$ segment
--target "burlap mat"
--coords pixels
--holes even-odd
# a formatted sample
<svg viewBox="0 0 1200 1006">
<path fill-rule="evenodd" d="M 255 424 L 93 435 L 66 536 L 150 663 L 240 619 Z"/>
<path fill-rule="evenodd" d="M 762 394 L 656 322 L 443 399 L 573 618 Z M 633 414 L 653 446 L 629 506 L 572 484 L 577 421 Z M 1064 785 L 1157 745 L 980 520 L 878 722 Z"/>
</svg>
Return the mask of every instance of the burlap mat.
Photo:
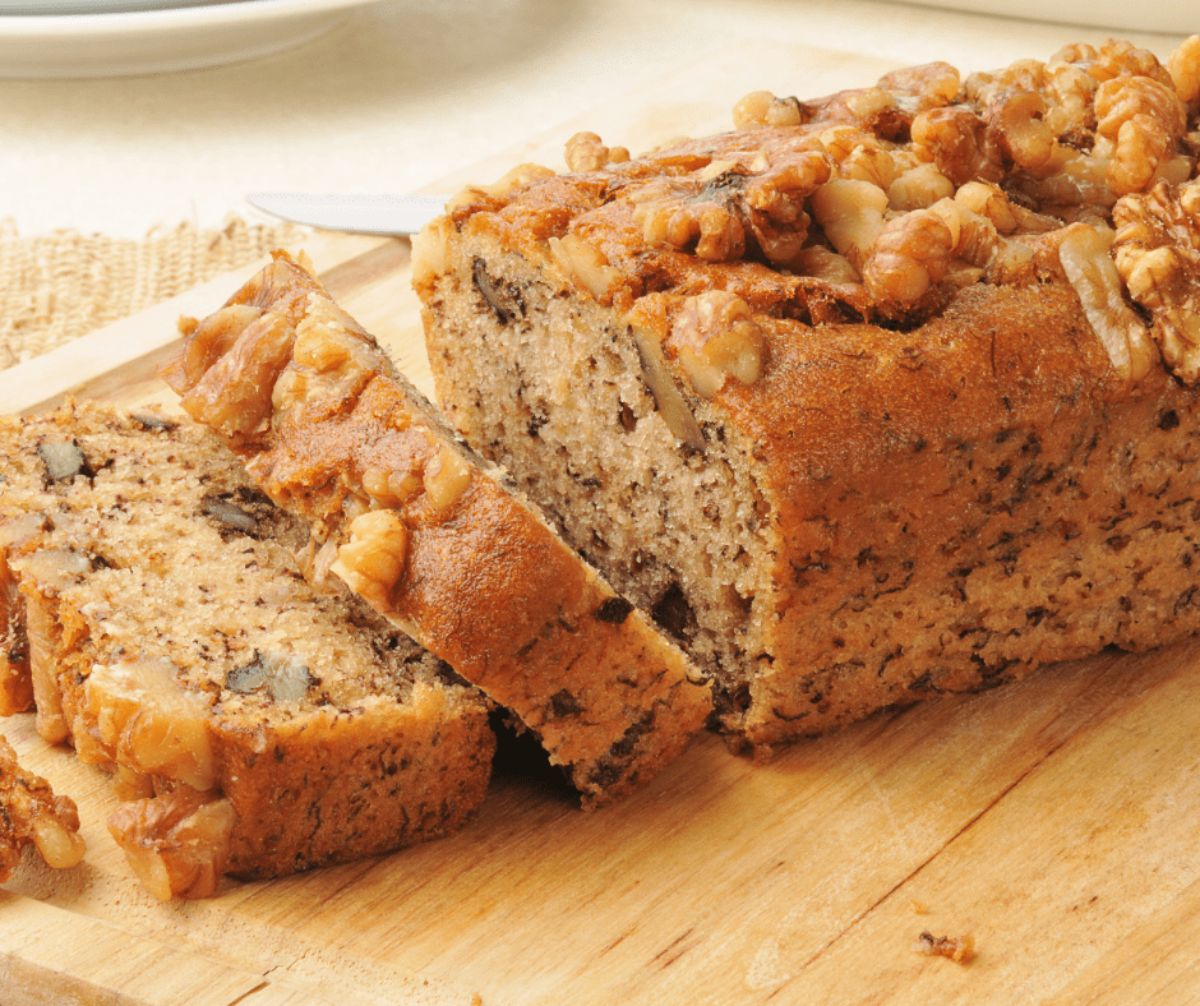
<svg viewBox="0 0 1200 1006">
<path fill-rule="evenodd" d="M 293 242 L 303 231 L 288 224 L 276 226 L 253 225 L 232 217 L 221 230 L 200 230 L 189 224 L 152 230 L 143 241 L 61 231 L 43 237 L 20 237 L 12 220 L 0 221 L 0 370 L 29 359 L 114 320 L 125 317 L 182 292 L 220 272 L 235 269 L 267 254 L 272 248 Z"/>
</svg>

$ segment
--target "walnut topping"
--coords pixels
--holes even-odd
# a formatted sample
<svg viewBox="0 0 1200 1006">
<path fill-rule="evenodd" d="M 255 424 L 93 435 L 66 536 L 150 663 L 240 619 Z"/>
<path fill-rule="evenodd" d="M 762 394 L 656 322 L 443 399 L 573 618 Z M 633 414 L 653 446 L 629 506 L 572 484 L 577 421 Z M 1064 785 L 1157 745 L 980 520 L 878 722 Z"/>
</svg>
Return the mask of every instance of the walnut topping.
<svg viewBox="0 0 1200 1006">
<path fill-rule="evenodd" d="M 835 179 L 822 186 L 814 195 L 812 203 L 815 218 L 836 250 L 860 270 L 884 225 L 884 213 L 888 205 L 888 196 L 881 188 L 868 182 L 842 179 Z"/>
<path fill-rule="evenodd" d="M 908 170 L 895 179 L 887 188 L 889 205 L 892 209 L 905 211 L 929 207 L 939 200 L 955 194 L 953 184 L 933 163 L 922 163 Z"/>
<path fill-rule="evenodd" d="M 611 266 L 603 254 L 591 244 L 576 234 L 568 233 L 559 238 L 549 238 L 549 245 L 552 256 L 564 274 L 594 297 L 600 303 L 611 303 L 613 289 L 621 279 L 621 273 Z"/>
<path fill-rule="evenodd" d="M 1160 183 L 1149 194 L 1125 196 L 1114 206 L 1114 220 L 1117 230 L 1113 246 L 1116 267 L 1127 286 L 1131 297 L 1150 312 L 1153 320 L 1152 333 L 1173 373 L 1190 385 L 1200 380 L 1200 179 L 1178 187 Z"/>
<path fill-rule="evenodd" d="M 1188 38 L 1173 51 L 1168 59 L 1167 67 L 1179 99 L 1194 108 L 1200 104 L 1200 34 Z"/>
<path fill-rule="evenodd" d="M 606 147 L 599 136 L 592 132 L 580 132 L 573 135 L 567 142 L 565 148 L 565 160 L 569 169 L 574 172 L 593 172 L 602 170 L 610 164 L 628 162 L 631 155 L 626 147 Z"/>
<path fill-rule="evenodd" d="M 363 488 L 371 498 L 372 503 L 375 507 L 394 508 L 403 504 L 421 492 L 424 485 L 422 475 L 414 470 L 405 470 L 401 471 L 379 467 L 369 467 L 363 471 L 361 479 Z"/>
<path fill-rule="evenodd" d="M 696 392 L 705 398 L 712 398 L 731 377 L 746 385 L 752 384 L 759 379 L 766 356 L 766 342 L 746 302 L 726 291 L 710 291 L 687 299 L 674 322 L 669 342 Z"/>
<path fill-rule="evenodd" d="M 180 785 L 168 793 L 123 804 L 109 817 L 108 827 L 141 882 L 157 898 L 165 902 L 173 897 L 202 898 L 214 894 L 228 861 L 231 837 L 236 818 L 229 800 Z"/>
<path fill-rule="evenodd" d="M 425 466 L 423 480 L 426 507 L 433 515 L 444 515 L 461 497 L 471 482 L 471 468 L 456 450 L 443 443 L 435 456 Z"/>
<path fill-rule="evenodd" d="M 85 686 L 86 708 L 96 727 L 96 736 L 110 759 L 141 774 L 162 776 L 205 791 L 215 782 L 215 761 L 208 729 L 210 707 L 207 697 L 183 689 L 178 682 L 175 667 L 163 659 L 94 666 Z"/>
<path fill-rule="evenodd" d="M 733 123 L 737 130 L 770 127 L 782 127 L 797 126 L 805 122 L 805 115 L 798 100 L 794 97 L 780 98 L 764 90 L 749 93 L 738 101 L 733 110 Z"/>
<path fill-rule="evenodd" d="M 408 531 L 400 514 L 393 510 L 374 510 L 360 515 L 352 521 L 349 528 L 351 538 L 338 549 L 337 558 L 330 567 L 352 590 L 379 608 L 387 608 L 390 604 L 391 592 L 403 575 L 407 558 Z"/>
<path fill-rule="evenodd" d="M 1059 256 L 1063 270 L 1077 294 L 1089 322 L 1106 350 L 1115 371 L 1126 380 L 1137 381 L 1146 375 L 1158 355 L 1144 325 L 1125 302 L 1118 272 L 1109 254 L 1113 231 L 1076 223 L 1068 228 L 1059 245 Z"/>
<path fill-rule="evenodd" d="M 466 207 L 478 204 L 493 207 L 499 207 L 516 191 L 540 179 L 553 176 L 554 172 L 549 168 L 531 163 L 522 163 L 513 168 L 491 185 L 475 185 L 466 187 L 449 200 L 446 206 L 447 213 Z"/>
<path fill-rule="evenodd" d="M 936 283 L 944 277 L 948 269 L 956 237 L 939 215 L 926 209 L 895 218 L 882 229 L 863 267 L 863 278 L 868 291 L 877 303 L 894 302 L 904 306 L 914 304 Z"/>
<path fill-rule="evenodd" d="M 1145 76 L 1112 78 L 1100 85 L 1095 95 L 1096 129 L 1098 135 L 1114 142 L 1114 149 L 1107 170 L 1107 180 L 1114 193 L 1121 195 L 1142 190 L 1152 183 L 1160 164 L 1170 158 L 1187 127 L 1186 109 L 1170 85 Z"/>
<path fill-rule="evenodd" d="M 85 844 L 78 834 L 79 820 L 76 805 L 69 797 L 55 795 L 46 780 L 22 768 L 13 749 L 4 738 L 0 736 L 0 884 L 7 880 L 16 866 L 24 847 L 32 843 L 47 865 L 54 869 L 67 869 L 79 864 L 85 852 Z"/>
<path fill-rule="evenodd" d="M 314 293 L 309 296 L 304 317 L 296 327 L 291 360 L 276 382 L 272 394 L 272 406 L 277 412 L 303 405 L 326 409 L 335 409 L 356 397 L 380 366 L 379 354 L 362 335 L 359 326 L 331 301 Z"/>
</svg>

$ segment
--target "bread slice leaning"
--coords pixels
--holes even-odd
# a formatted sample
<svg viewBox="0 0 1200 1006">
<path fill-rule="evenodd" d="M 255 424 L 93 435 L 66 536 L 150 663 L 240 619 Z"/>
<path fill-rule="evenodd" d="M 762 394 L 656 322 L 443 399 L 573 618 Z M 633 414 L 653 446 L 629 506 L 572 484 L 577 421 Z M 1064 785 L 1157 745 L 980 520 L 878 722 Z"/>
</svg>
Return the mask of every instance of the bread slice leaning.
<svg viewBox="0 0 1200 1006">
<path fill-rule="evenodd" d="M 165 372 L 187 412 L 219 433 L 243 459 L 254 483 L 279 505 L 311 522 L 317 548 L 310 572 L 318 582 L 332 571 L 382 614 L 520 718 L 580 791 L 585 806 L 593 806 L 637 786 L 678 753 L 710 712 L 710 694 L 685 656 L 562 541 L 536 509 L 510 491 L 503 473 L 476 457 L 395 369 L 374 340 L 333 302 L 316 278 L 281 255 L 216 313 L 193 327 L 181 356 Z"/>
<path fill-rule="evenodd" d="M 33 694 L 39 732 L 48 742 L 71 742 L 82 760 L 113 770 L 123 802 L 108 824 L 141 879 L 158 897 L 209 895 L 223 873 L 264 878 L 386 851 L 456 829 L 483 800 L 495 743 L 482 695 L 345 591 L 322 595 L 303 580 L 294 551 L 308 540 L 306 529 L 251 486 L 237 460 L 211 434 L 192 423 L 146 413 L 125 415 L 95 405 L 68 406 L 44 417 L 0 420 L 0 444 L 8 461 L 0 499 L 0 564 L 10 588 L 1 674 L 11 695 Z"/>
</svg>

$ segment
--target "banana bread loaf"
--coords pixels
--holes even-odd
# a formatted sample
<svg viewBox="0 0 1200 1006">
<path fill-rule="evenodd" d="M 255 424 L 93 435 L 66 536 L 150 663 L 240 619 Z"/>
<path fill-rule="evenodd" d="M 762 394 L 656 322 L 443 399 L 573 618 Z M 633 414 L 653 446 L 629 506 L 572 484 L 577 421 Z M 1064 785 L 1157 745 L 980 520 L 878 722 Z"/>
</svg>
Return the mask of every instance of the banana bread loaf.
<svg viewBox="0 0 1200 1006">
<path fill-rule="evenodd" d="M 451 421 L 479 451 L 504 467 L 618 588 L 682 642 L 715 685 L 719 719 L 735 741 L 760 748 L 943 692 L 989 687 L 1047 662 L 1087 655 L 1105 646 L 1150 647 L 1197 630 L 1200 613 L 1193 568 L 1200 525 L 1200 411 L 1193 386 L 1200 376 L 1200 35 L 1162 63 L 1126 42 L 1068 46 L 1053 57 L 965 78 L 944 62 L 888 74 L 877 85 L 811 101 L 752 93 L 734 108 L 735 132 L 683 142 L 636 159 L 586 133 L 568 142 L 566 175 L 524 164 L 494 186 L 466 189 L 414 244 L 414 273 L 438 395 Z"/>
<path fill-rule="evenodd" d="M 56 796 L 46 780 L 22 767 L 18 762 L 16 753 L 4 737 L 0 735 L 0 883 L 7 881 L 16 867 L 25 847 L 33 845 L 47 865 L 55 869 L 66 869 L 79 864 L 86 850 L 85 842 L 78 834 L 79 820 L 76 805 L 68 796 Z"/>
<path fill-rule="evenodd" d="M 314 277 L 282 255 L 215 314 L 192 328 L 181 357 L 166 372 L 186 411 L 221 434 L 244 459 L 253 481 L 277 503 L 311 521 L 316 546 L 309 574 L 319 583 L 331 570 L 376 609 L 511 712 L 537 737 L 590 807 L 623 793 L 646 779 L 680 751 L 711 710 L 709 692 L 683 654 L 564 543 L 537 511 L 507 489 L 502 475 L 459 442 L 429 404 L 398 374 L 373 339 L 335 304 Z"/>
<path fill-rule="evenodd" d="M 72 741 L 80 758 L 115 771 L 123 802 L 108 824 L 141 879 L 158 897 L 210 895 L 222 873 L 262 878 L 378 853 L 453 830 L 480 804 L 489 779 L 494 742 L 483 697 L 346 591 L 319 594 L 302 578 L 294 551 L 307 543 L 307 529 L 252 488 L 236 458 L 202 427 L 148 413 L 125 416 L 97 406 L 68 406 L 47 417 L 0 421 L 7 476 L 0 502 L 6 576 L 18 586 L 19 619 L 10 608 L 7 676 L 36 697 L 38 731 L 47 741 Z"/>
</svg>

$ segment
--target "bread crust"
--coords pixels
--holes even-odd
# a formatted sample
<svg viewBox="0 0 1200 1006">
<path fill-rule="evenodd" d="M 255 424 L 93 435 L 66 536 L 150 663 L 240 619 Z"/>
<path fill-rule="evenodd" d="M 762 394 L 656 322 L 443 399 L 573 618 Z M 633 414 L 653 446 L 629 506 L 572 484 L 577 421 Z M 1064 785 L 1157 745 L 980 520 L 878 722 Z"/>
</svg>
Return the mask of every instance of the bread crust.
<svg viewBox="0 0 1200 1006">
<path fill-rule="evenodd" d="M 402 572 L 378 592 L 359 584 L 375 608 L 521 720 L 565 771 L 590 808 L 642 784 L 680 751 L 711 709 L 708 693 L 682 653 L 665 640 L 558 537 L 539 515 L 501 485 L 502 476 L 469 452 L 391 366 L 370 337 L 335 307 L 318 281 L 282 256 L 229 300 L 225 308 L 253 304 L 262 317 L 231 340 L 226 355 L 189 377 L 184 362 L 217 321 L 202 322 L 177 363 L 166 372 L 188 412 L 221 428 L 215 415 L 236 388 L 220 372 L 222 360 L 258 350 L 263 333 L 280 324 L 312 335 L 348 348 L 358 370 L 347 364 L 332 395 L 312 395 L 290 406 L 279 389 L 294 387 L 304 374 L 291 345 L 278 354 L 273 387 L 261 387 L 265 417 L 251 429 L 228 437 L 257 484 L 275 501 L 312 521 L 322 545 L 332 543 L 342 558 L 364 514 L 403 515 L 397 537 Z M 455 472 L 452 500 L 435 508 L 435 463 Z M 409 500 L 379 498 L 409 476 L 425 483 Z"/>
</svg>

